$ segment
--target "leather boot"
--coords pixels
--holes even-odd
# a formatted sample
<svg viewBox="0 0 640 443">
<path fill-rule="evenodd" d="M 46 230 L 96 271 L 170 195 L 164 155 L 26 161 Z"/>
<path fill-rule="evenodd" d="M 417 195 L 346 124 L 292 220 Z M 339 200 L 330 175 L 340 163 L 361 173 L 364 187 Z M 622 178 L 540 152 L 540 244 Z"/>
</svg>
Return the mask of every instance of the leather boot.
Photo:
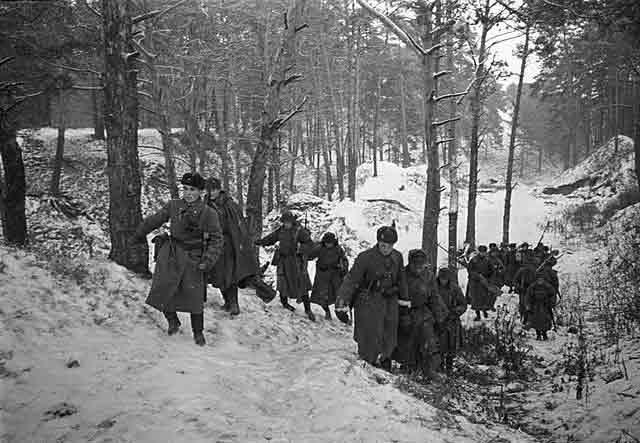
<svg viewBox="0 0 640 443">
<path fill-rule="evenodd" d="M 229 305 L 229 309 L 228 310 L 231 316 L 237 316 L 240 312 L 238 302 L 238 286 L 233 286 L 225 291 L 227 300 Z"/>
<path fill-rule="evenodd" d="M 295 311 L 295 307 L 289 304 L 287 298 L 281 295 L 280 298 L 281 303 L 284 308 L 292 312 Z"/>
<path fill-rule="evenodd" d="M 325 312 L 325 320 L 330 321 L 332 320 L 332 317 L 331 312 L 329 307 L 327 306 L 328 307 L 323 307 L 323 308 Z"/>
<path fill-rule="evenodd" d="M 168 327 L 167 332 L 169 336 L 176 334 L 179 331 L 181 324 L 179 320 L 176 312 L 164 312 L 164 315 L 168 322 Z"/>
<path fill-rule="evenodd" d="M 223 307 L 222 305 L 223 310 L 228 312 L 230 307 L 229 301 L 227 296 L 226 291 L 221 291 L 221 292 L 224 302 Z"/>
<path fill-rule="evenodd" d="M 480 311 L 478 310 L 474 311 L 476 312 L 476 318 L 475 316 L 474 321 L 479 321 L 481 320 Z"/>
<path fill-rule="evenodd" d="M 309 296 L 305 294 L 301 297 L 303 304 L 304 302 L 305 314 L 306 312 L 308 318 L 313 322 L 315 322 L 315 316 L 312 311 Z"/>
<path fill-rule="evenodd" d="M 204 325 L 204 317 L 203 313 L 196 314 L 192 312 L 191 316 L 191 320 L 192 330 L 194 338 L 195 343 L 200 346 L 204 346 L 206 343 L 203 333 Z"/>
</svg>

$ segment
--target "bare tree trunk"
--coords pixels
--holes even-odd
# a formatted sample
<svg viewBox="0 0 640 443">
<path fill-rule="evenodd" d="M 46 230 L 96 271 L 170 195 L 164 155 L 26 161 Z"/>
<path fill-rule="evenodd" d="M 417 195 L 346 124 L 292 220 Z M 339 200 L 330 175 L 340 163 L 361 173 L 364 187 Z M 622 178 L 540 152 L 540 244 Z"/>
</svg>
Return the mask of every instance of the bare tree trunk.
<svg viewBox="0 0 640 443">
<path fill-rule="evenodd" d="M 25 212 L 25 202 L 26 186 L 25 171 L 21 149 L 16 140 L 16 130 L 8 124 L 6 115 L 0 115 L 0 154 L 4 171 L 4 180 L 0 190 L 0 213 L 2 224 L 2 232 L 7 243 L 22 246 L 26 245 L 28 241 L 27 234 L 27 224 Z"/>
<path fill-rule="evenodd" d="M 400 91 L 401 125 L 401 132 L 402 154 L 402 167 L 407 169 L 410 165 L 410 161 L 408 144 L 407 123 L 406 106 L 406 102 L 405 79 L 403 74 L 401 73 L 399 77 Z"/>
<path fill-rule="evenodd" d="M 66 91 L 60 87 L 58 97 L 58 128 L 55 158 L 53 164 L 53 168 L 50 185 L 50 194 L 55 197 L 60 196 L 60 182 L 64 155 L 66 124 Z"/>
<path fill-rule="evenodd" d="M 268 172 L 267 196 L 267 214 L 274 210 L 274 168 L 272 164 L 273 157 L 269 163 Z"/>
<path fill-rule="evenodd" d="M 374 178 L 378 176 L 377 159 L 377 152 L 379 148 L 379 120 L 381 96 L 381 79 L 378 75 L 376 82 L 376 103 L 375 107 L 373 123 L 372 146 L 373 174 Z"/>
<path fill-rule="evenodd" d="M 104 94 L 103 90 L 92 90 L 93 119 L 94 123 L 94 138 L 100 140 L 105 140 L 104 114 L 104 110 L 103 109 L 104 105 L 103 94 Z M 94 80 L 94 86 L 102 86 L 99 79 L 96 83 Z"/>
<path fill-rule="evenodd" d="M 345 197 L 344 180 L 344 161 L 342 143 L 342 136 L 339 121 L 339 113 L 337 105 L 337 101 L 335 96 L 333 79 L 326 47 L 326 42 L 323 41 L 322 48 L 322 53 L 326 71 L 329 91 L 329 96 L 331 104 L 330 108 L 331 110 L 334 139 L 336 154 L 336 176 L 338 187 L 339 199 L 343 201 Z"/>
<path fill-rule="evenodd" d="M 439 151 L 436 137 L 437 131 L 433 125 L 435 114 L 434 92 L 436 88 L 433 69 L 434 57 L 439 57 L 439 50 L 434 53 L 428 52 L 423 56 L 423 99 L 425 103 L 425 132 L 427 139 L 427 186 L 423 221 L 422 248 L 427 255 L 427 262 L 435 269 L 438 264 L 437 258 L 438 252 L 438 227 L 440 208 L 440 196 L 441 192 L 439 160 Z M 418 17 L 422 32 L 422 40 L 424 48 L 430 48 L 439 42 L 433 39 L 432 31 L 433 27 L 431 10 L 428 5 L 423 5 L 418 12 Z"/>
<path fill-rule="evenodd" d="M 331 164 L 328 153 L 329 149 L 327 141 L 324 136 L 325 132 L 323 126 L 323 121 L 321 115 L 319 119 L 320 133 L 320 143 L 322 151 L 326 177 L 327 197 L 328 201 L 332 201 L 332 197 L 334 185 L 332 177 L 331 168 Z"/>
<path fill-rule="evenodd" d="M 142 220 L 141 205 L 141 188 L 140 167 L 138 155 L 138 109 L 137 84 L 137 67 L 133 66 L 134 56 L 128 55 L 134 53 L 131 43 L 132 39 L 131 1 L 102 0 L 102 14 L 104 27 L 105 63 L 105 124 L 107 135 L 108 172 L 110 200 L 109 209 L 109 222 L 111 242 L 111 249 L 109 258 L 135 272 L 148 274 L 148 247 L 146 243 L 139 245 L 132 244 L 132 236 Z"/>
<path fill-rule="evenodd" d="M 455 119 L 457 110 L 457 105 L 455 99 L 451 99 L 449 105 L 449 117 L 451 121 L 448 134 L 449 141 L 448 158 L 448 167 L 450 191 L 449 198 L 448 227 L 448 267 L 454 274 L 455 278 L 455 282 L 458 282 L 457 242 L 457 231 L 459 207 L 459 201 L 457 155 L 457 144 L 458 144 Z M 450 36 L 447 46 L 447 68 L 450 72 L 454 72 L 454 44 L 453 40 Z M 450 93 L 455 93 L 455 82 L 450 81 Z M 449 3 L 448 7 L 449 17 L 453 16 L 453 8 Z"/>
<path fill-rule="evenodd" d="M 530 30 L 530 26 L 527 24 L 525 32 L 525 39 L 521 61 L 520 71 L 515 100 L 512 118 L 509 146 L 506 179 L 506 186 L 503 219 L 503 232 L 502 241 L 507 244 L 509 243 L 511 198 L 512 196 L 513 187 L 512 183 L 516 136 L 517 132 L 519 112 L 525 72 L 528 53 Z"/>
<path fill-rule="evenodd" d="M 476 223 L 477 190 L 478 184 L 478 167 L 479 139 L 479 131 L 482 108 L 482 88 L 483 78 L 485 74 L 486 43 L 489 27 L 489 25 L 485 22 L 482 27 L 479 52 L 478 53 L 478 65 L 476 73 L 476 78 L 471 103 L 472 120 L 470 150 L 470 161 L 468 195 L 466 235 L 465 241 L 475 247 L 476 237 L 475 231 Z M 489 0 L 486 1 L 485 8 L 485 17 L 488 17 L 490 6 Z"/>
</svg>

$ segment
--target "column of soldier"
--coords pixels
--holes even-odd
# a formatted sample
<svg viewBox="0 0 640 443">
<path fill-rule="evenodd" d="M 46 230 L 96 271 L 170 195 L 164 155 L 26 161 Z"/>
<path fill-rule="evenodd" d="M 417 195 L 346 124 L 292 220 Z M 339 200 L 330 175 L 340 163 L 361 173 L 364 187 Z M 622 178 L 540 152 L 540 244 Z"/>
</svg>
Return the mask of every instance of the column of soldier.
<svg viewBox="0 0 640 443">
<path fill-rule="evenodd" d="M 150 293 L 145 302 L 163 313 L 168 321 L 168 335 L 175 335 L 181 327 L 177 312 L 189 312 L 195 344 L 205 345 L 203 312 L 207 283 L 221 290 L 225 309 L 233 316 L 239 315 L 238 288 L 251 287 L 264 302 L 269 303 L 277 293 L 260 279 L 262 272 L 255 258 L 254 246 L 277 245 L 271 264 L 276 266 L 277 288 L 282 306 L 288 310 L 296 311 L 289 299 L 303 304 L 307 318 L 316 321 L 310 303 L 321 305 L 327 321 L 332 319 L 331 304 L 339 321 L 349 324 L 354 321 L 354 335 L 360 359 L 390 371 L 394 360 L 407 370 L 418 370 L 431 377 L 437 369 L 451 374 L 455 354 L 462 341 L 461 317 L 469 304 L 476 313 L 476 320 L 481 320 L 481 311 L 486 319 L 505 284 L 520 296 L 520 312 L 524 322 L 536 330 L 538 339 L 546 339 L 552 322 L 552 309 L 558 289 L 557 275 L 554 269 L 556 252 L 541 244 L 532 250 L 525 242 L 518 250 L 515 245 L 479 246 L 476 252 L 463 254 L 460 261 L 468 270 L 469 280 L 466 297 L 457 283 L 456 274 L 446 267 L 437 271 L 427 263 L 427 256 L 421 248 L 409 251 L 406 267 L 401 253 L 393 247 L 399 237 L 394 225 L 378 228 L 376 245 L 358 255 L 350 269 L 345 253 L 334 233 L 325 233 L 317 243 L 291 212 L 282 212 L 280 227 L 252 244 L 241 209 L 221 187 L 220 181 L 215 178 L 205 179 L 195 172 L 182 177 L 183 197 L 169 201 L 161 210 L 145 219 L 132 238 L 133 245 L 146 242 L 146 235 L 170 220 L 170 235 L 164 234 L 153 237 L 155 266 Z M 307 263 L 316 260 L 316 274 L 312 284 L 307 271 Z"/>
</svg>

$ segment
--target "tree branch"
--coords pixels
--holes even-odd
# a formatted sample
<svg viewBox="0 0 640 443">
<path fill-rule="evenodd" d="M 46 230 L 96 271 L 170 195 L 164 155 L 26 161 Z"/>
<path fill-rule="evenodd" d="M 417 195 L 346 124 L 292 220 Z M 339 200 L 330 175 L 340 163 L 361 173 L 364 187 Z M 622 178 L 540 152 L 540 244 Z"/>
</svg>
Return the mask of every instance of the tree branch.
<svg viewBox="0 0 640 443">
<path fill-rule="evenodd" d="M 308 99 L 308 96 L 305 96 L 301 102 L 296 106 L 282 119 L 278 119 L 273 122 L 273 127 L 277 130 L 284 126 L 288 121 L 301 111 Z"/>
<path fill-rule="evenodd" d="M 398 26 L 395 22 L 385 15 L 378 11 L 364 0 L 357 0 L 358 4 L 379 20 L 386 26 L 401 40 L 409 47 L 411 47 L 421 56 L 428 55 L 427 51 L 420 45 L 407 33 Z"/>
<path fill-rule="evenodd" d="M 425 51 L 426 55 L 430 55 L 437 50 L 445 46 L 445 43 L 439 43 L 426 50 Z"/>
<path fill-rule="evenodd" d="M 443 76 L 447 75 L 452 74 L 452 71 L 442 70 L 444 71 L 440 71 L 434 74 L 433 77 L 435 79 L 437 79 Z"/>
<path fill-rule="evenodd" d="M 432 126 L 436 127 L 440 126 L 456 121 L 460 120 L 462 118 L 459 116 L 456 117 L 440 121 L 436 121 L 432 123 Z"/>
<path fill-rule="evenodd" d="M 452 98 L 463 96 L 465 96 L 468 92 L 469 91 L 465 91 L 463 92 L 444 94 L 445 95 L 435 97 L 434 100 L 436 102 L 447 99 Z"/>
<path fill-rule="evenodd" d="M 131 20 L 133 25 L 149 19 L 155 19 L 159 18 L 174 9 L 187 2 L 187 0 L 181 0 L 173 5 L 168 7 L 163 10 L 153 10 L 135 17 Z"/>
<path fill-rule="evenodd" d="M 1 60 L 0 61 L 0 66 L 11 61 L 16 57 L 13 56 L 8 56 Z"/>
</svg>

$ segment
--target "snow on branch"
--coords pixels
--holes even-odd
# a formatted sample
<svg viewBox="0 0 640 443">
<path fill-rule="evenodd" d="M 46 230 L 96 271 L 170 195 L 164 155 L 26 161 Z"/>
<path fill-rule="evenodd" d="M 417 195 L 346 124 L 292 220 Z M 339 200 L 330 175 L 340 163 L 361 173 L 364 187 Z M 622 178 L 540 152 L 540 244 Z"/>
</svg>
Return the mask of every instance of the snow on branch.
<svg viewBox="0 0 640 443">
<path fill-rule="evenodd" d="M 357 0 L 358 4 L 378 19 L 393 32 L 401 40 L 409 47 L 412 47 L 419 55 L 423 56 L 431 54 L 431 52 L 437 49 L 437 45 L 429 49 L 430 53 L 420 45 L 406 32 L 399 27 L 395 22 L 385 15 L 378 11 L 364 0 Z"/>
<path fill-rule="evenodd" d="M 447 75 L 452 74 L 452 71 L 444 70 L 442 71 L 440 71 L 434 74 L 433 77 L 435 79 L 437 79 L 443 76 Z"/>
<path fill-rule="evenodd" d="M 468 92 L 469 91 L 466 91 L 462 92 L 445 94 L 440 96 L 435 97 L 433 101 L 438 102 L 446 99 L 459 97 L 461 96 L 465 96 Z"/>
<path fill-rule="evenodd" d="M 305 96 L 302 101 L 291 110 L 286 116 L 281 119 L 276 119 L 273 123 L 274 128 L 277 130 L 284 126 L 287 122 L 297 114 L 300 113 L 303 107 L 306 103 L 308 99 L 308 96 Z"/>
<path fill-rule="evenodd" d="M 173 5 L 166 8 L 162 10 L 156 10 L 150 11 L 135 17 L 132 20 L 132 24 L 136 24 L 149 19 L 156 19 L 187 2 L 187 0 L 181 0 Z"/>
<path fill-rule="evenodd" d="M 436 127 L 448 124 L 449 123 L 460 120 L 461 118 L 460 116 L 456 116 L 458 117 L 451 118 L 444 120 L 440 121 L 436 121 L 432 123 L 432 126 Z"/>
<path fill-rule="evenodd" d="M 1 60 L 0 61 L 0 66 L 11 61 L 16 57 L 13 56 L 8 56 Z"/>
</svg>

